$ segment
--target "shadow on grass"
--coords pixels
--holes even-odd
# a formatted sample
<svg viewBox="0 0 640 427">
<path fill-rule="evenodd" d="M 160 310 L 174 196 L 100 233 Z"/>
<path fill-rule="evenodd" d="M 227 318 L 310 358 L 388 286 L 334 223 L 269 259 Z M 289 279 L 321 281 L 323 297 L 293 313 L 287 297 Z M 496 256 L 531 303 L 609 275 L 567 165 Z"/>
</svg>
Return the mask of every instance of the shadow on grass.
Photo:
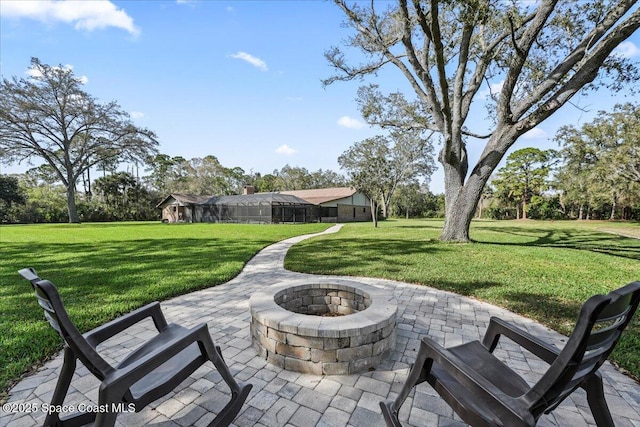
<svg viewBox="0 0 640 427">
<path fill-rule="evenodd" d="M 96 229 L 105 228 L 131 227 L 152 226 L 156 227 L 162 222 L 158 220 L 159 221 L 142 221 L 138 222 L 134 221 L 120 222 L 92 222 L 70 223 L 41 223 L 36 225 L 39 227 L 47 228 L 70 229 L 77 229 L 83 227 L 88 227 Z M 11 224 L 10 227 L 30 227 L 35 224 Z M 182 223 L 178 224 L 167 224 L 167 227 L 174 226 L 186 225 L 190 223 Z"/>
<path fill-rule="evenodd" d="M 394 228 L 403 229 L 425 229 L 441 231 L 443 226 L 439 225 L 399 225 L 394 227 Z"/>
<path fill-rule="evenodd" d="M 500 226 L 496 227 L 485 227 L 481 229 L 500 234 L 508 234 L 521 239 L 531 239 L 527 241 L 515 242 L 500 242 L 476 239 L 475 242 L 492 245 L 513 246 L 546 247 L 581 250 L 632 259 L 640 260 L 640 240 L 634 241 L 633 239 L 621 236 L 593 231 L 565 229 L 559 230 L 537 229 L 533 228 L 527 229 L 516 227 Z"/>
<path fill-rule="evenodd" d="M 19 268 L 34 267 L 40 275 L 57 285 L 62 296 L 72 303 L 88 296 L 102 298 L 106 302 L 113 300 L 127 301 L 130 306 L 138 305 L 154 297 L 164 299 L 180 294 L 187 288 L 212 286 L 226 281 L 234 277 L 245 263 L 255 254 L 257 246 L 264 246 L 272 242 L 237 241 L 230 244 L 229 240 L 187 238 L 183 239 L 121 241 L 103 242 L 99 244 L 74 243 L 38 244 L 36 248 L 28 249 L 26 244 L 9 244 L 2 249 L 7 261 L 2 270 L 5 281 L 0 294 L 8 296 L 32 296 L 31 287 L 16 273 Z M 14 305 L 6 308 L 10 314 L 18 313 L 19 308 Z"/>
<path fill-rule="evenodd" d="M 508 291 L 504 293 L 505 301 L 503 307 L 508 309 L 516 313 L 526 313 L 527 316 L 540 323 L 548 325 L 553 329 L 567 335 L 571 333 L 577 320 L 582 304 L 587 300 L 580 302 L 563 300 L 554 296 L 522 291 Z"/>
<path fill-rule="evenodd" d="M 397 256 L 417 254 L 429 254 L 449 250 L 446 245 L 442 245 L 436 240 L 427 240 L 423 241 L 394 239 L 366 239 L 350 238 L 344 240 L 335 238 L 331 239 L 306 241 L 302 244 L 294 246 L 290 249 L 285 260 L 285 268 L 310 273 L 320 273 L 335 270 L 343 270 L 355 265 L 360 269 L 369 269 L 378 270 L 382 267 L 386 271 L 393 273 L 402 272 L 403 264 L 398 262 Z M 361 253 L 366 253 L 367 257 L 363 258 Z"/>
<path fill-rule="evenodd" d="M 414 267 L 415 261 L 410 257 L 447 253 L 457 254 L 456 248 L 433 239 L 424 241 L 393 239 L 359 239 L 349 238 L 348 241 L 337 238 L 329 240 L 311 240 L 292 247 L 289 251 L 285 260 L 285 268 L 289 270 L 313 274 L 334 274 L 359 276 L 364 271 L 370 271 L 370 276 L 394 280 L 407 281 L 402 279 L 407 269 Z M 477 296 L 480 290 L 497 287 L 504 287 L 504 283 L 500 283 L 496 281 L 478 280 L 452 281 L 439 277 L 434 277 L 422 281 L 418 284 L 428 286 L 466 296 Z"/>
</svg>

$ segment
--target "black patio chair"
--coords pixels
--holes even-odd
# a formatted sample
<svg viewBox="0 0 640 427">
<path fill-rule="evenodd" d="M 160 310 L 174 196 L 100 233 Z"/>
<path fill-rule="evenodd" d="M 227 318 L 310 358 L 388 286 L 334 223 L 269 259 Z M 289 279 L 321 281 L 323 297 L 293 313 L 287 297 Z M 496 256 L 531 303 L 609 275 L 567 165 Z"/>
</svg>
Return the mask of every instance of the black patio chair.
<svg viewBox="0 0 640 427">
<path fill-rule="evenodd" d="M 42 280 L 31 267 L 18 272 L 30 281 L 48 322 L 61 336 L 65 342 L 63 366 L 49 408 L 54 409 L 63 405 L 76 367 L 76 358 L 101 382 L 99 389 L 97 410 L 72 414 L 62 418 L 59 412 L 48 413 L 44 426 L 81 426 L 95 421 L 95 426 L 113 426 L 119 411 L 134 408 L 137 413 L 150 403 L 167 394 L 207 361 L 211 361 L 231 390 L 231 399 L 208 426 L 228 426 L 235 419 L 253 385 L 236 383 L 223 359 L 219 346 L 214 345 L 205 323 L 189 329 L 172 323 L 168 324 L 158 302 L 154 302 L 88 332 L 82 335 L 70 320 L 55 286 L 49 280 Z M 114 366 L 105 361 L 95 349 L 101 343 L 148 317 L 153 320 L 158 333 Z"/>
<path fill-rule="evenodd" d="M 521 329 L 493 316 L 482 342 L 476 341 L 445 349 L 429 338 L 423 338 L 416 360 L 403 387 L 395 401 L 388 401 L 380 403 L 387 426 L 401 426 L 398 417 L 398 411 L 414 386 L 427 381 L 465 422 L 474 427 L 487 426 L 534 426 L 542 415 L 552 411 L 579 386 L 586 391 L 588 402 L 597 425 L 601 427 L 614 425 L 604 394 L 602 379 L 597 371 L 612 351 L 637 308 L 640 298 L 640 282 L 633 282 L 606 295 L 594 295 L 583 305 L 573 332 L 562 351 Z M 533 387 L 492 354 L 502 334 L 551 365 Z"/>
</svg>

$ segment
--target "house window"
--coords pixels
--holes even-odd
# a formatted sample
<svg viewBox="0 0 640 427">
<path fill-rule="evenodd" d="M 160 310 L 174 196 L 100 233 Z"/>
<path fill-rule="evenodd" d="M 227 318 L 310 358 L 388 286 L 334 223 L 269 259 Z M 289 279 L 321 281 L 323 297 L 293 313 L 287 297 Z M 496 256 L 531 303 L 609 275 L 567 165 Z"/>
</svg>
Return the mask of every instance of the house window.
<svg viewBox="0 0 640 427">
<path fill-rule="evenodd" d="M 320 207 L 320 216 L 323 217 L 337 217 L 338 215 L 337 207 Z"/>
<path fill-rule="evenodd" d="M 365 213 L 366 213 L 366 209 L 367 208 L 363 207 L 362 212 Z"/>
<path fill-rule="evenodd" d="M 354 206 L 353 211 L 353 218 L 356 218 L 356 209 Z"/>
<path fill-rule="evenodd" d="M 177 206 L 173 206 L 173 212 L 176 212 L 177 210 Z"/>
</svg>

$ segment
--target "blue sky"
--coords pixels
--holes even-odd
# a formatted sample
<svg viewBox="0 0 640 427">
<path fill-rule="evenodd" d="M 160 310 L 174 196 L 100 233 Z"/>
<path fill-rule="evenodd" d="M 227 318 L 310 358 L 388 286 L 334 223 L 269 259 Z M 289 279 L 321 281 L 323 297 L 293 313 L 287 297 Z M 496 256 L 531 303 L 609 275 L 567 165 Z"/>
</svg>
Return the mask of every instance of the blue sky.
<svg viewBox="0 0 640 427">
<path fill-rule="evenodd" d="M 32 56 L 47 64 L 71 66 L 77 76 L 86 76 L 85 90 L 102 101 L 116 100 L 132 117 L 135 123 L 157 132 L 161 153 L 188 158 L 214 155 L 227 167 L 239 166 L 246 171 L 269 173 L 288 164 L 314 171 L 321 168 L 339 171 L 337 157 L 354 143 L 381 132 L 364 125 L 354 100 L 359 82 L 339 83 L 323 88 L 320 80 L 331 75 L 332 71 L 323 55 L 326 50 L 344 40 L 350 32 L 342 26 L 342 12 L 330 2 L 320 1 L 91 1 L 87 2 L 23 1 L 0 1 L 0 72 L 3 78 L 25 77 Z M 587 114 L 569 105 L 518 142 L 514 149 L 526 146 L 553 147 L 551 140 L 558 126 L 589 121 L 597 110 L 609 108 L 616 100 L 601 91 L 596 96 L 574 100 L 591 111 Z M 384 91 L 407 90 L 406 83 L 396 70 L 389 68 L 376 79 Z M 634 34 L 625 48 L 629 55 L 639 58 L 640 35 Z M 439 170 L 432 178 L 431 189 L 437 192 L 443 192 L 442 174 Z M 17 166 L 0 166 L 3 173 L 22 172 L 30 166 L 24 164 Z M 474 162 L 483 143 L 470 144 L 470 159 Z M 482 121 L 486 115 L 483 111 L 475 121 Z"/>
</svg>

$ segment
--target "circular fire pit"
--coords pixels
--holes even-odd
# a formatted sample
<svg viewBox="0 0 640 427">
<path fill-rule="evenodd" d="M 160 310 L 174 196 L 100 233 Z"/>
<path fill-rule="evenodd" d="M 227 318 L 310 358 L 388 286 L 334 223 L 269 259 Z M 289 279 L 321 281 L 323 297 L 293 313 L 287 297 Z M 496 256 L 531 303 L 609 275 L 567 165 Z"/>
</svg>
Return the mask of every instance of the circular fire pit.
<svg viewBox="0 0 640 427">
<path fill-rule="evenodd" d="M 270 286 L 252 295 L 250 299 L 252 344 L 259 355 L 271 363 L 288 370 L 323 375 L 349 374 L 373 368 L 378 365 L 387 352 L 394 348 L 396 339 L 395 324 L 397 305 L 391 294 L 381 289 L 353 281 L 330 279 L 320 279 L 314 283 L 289 281 Z"/>
</svg>

